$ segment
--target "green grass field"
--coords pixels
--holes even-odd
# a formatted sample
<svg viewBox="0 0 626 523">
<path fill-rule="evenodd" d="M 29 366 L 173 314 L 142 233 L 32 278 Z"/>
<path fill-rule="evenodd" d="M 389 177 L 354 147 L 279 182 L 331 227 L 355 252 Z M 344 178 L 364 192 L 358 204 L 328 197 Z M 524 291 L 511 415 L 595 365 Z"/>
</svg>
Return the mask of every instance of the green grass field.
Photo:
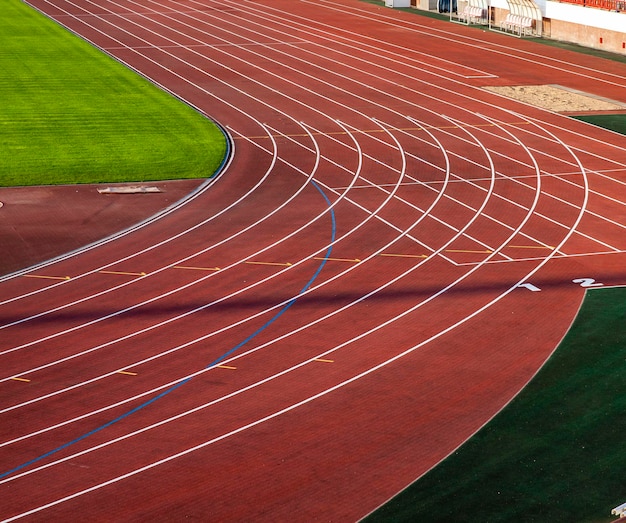
<svg viewBox="0 0 626 523">
<path fill-rule="evenodd" d="M 613 521 L 609 511 L 626 500 L 626 450 L 624 443 L 626 400 L 626 288 L 593 289 L 587 294 L 581 310 L 573 326 L 553 356 L 524 390 L 492 421 L 452 455 L 368 518 L 367 522 L 520 522 L 592 522 Z"/>
<path fill-rule="evenodd" d="M 225 138 L 217 126 L 191 108 L 32 9 L 18 0 L 3 0 L 0 30 L 0 186 L 160 180 L 164 179 L 210 177 L 223 160 L 226 149 Z"/>
</svg>

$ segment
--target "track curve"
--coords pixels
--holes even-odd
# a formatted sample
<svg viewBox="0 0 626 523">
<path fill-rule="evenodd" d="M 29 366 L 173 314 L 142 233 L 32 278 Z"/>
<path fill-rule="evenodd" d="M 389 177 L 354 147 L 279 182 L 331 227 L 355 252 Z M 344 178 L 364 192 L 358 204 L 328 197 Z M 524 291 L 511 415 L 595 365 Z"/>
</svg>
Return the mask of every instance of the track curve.
<svg viewBox="0 0 626 523">
<path fill-rule="evenodd" d="M 487 92 L 486 85 L 556 83 L 626 102 L 626 67 L 528 43 L 396 12 L 349 0 L 301 1 L 34 0 L 28 3 L 224 125 L 235 143 L 232 163 L 211 188 L 160 220 L 107 243 L 0 281 L 1 416 L 0 479 L 2 520 L 66 520 L 72 513 L 105 520 L 197 518 L 221 520 L 358 520 L 437 463 L 485 424 L 529 381 L 565 334 L 580 304 L 586 285 L 624 285 L 626 138 Z M 432 41 L 448 41 L 455 53 L 428 45 Z"/>
</svg>

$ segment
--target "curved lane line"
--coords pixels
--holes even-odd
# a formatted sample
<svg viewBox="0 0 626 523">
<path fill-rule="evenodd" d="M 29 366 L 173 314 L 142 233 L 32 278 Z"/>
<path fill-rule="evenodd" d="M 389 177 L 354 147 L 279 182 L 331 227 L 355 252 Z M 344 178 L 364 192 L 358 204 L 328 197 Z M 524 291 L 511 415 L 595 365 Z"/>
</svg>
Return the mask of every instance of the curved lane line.
<svg viewBox="0 0 626 523">
<path fill-rule="evenodd" d="M 215 305 L 267 282 L 301 265 L 321 251 L 317 250 L 293 263 L 289 267 L 211 302 L 150 326 L 67 357 L 28 370 L 24 370 L 14 376 L 1 378 L 0 382 L 9 380 L 18 374 L 31 373 L 92 352 L 163 326 Z M 137 308 L 190 287 L 214 276 L 212 273 L 183 286 L 121 310 L 88 322 L 4 351 L 0 355 L 47 341 L 61 335 L 76 331 Z M 267 246 L 223 268 L 220 272 L 234 267 L 278 245 L 282 242 L 302 232 L 308 227 L 333 209 L 343 198 L 352 185 L 357 181 L 361 166 L 359 160 L 359 165 L 351 183 L 343 194 L 326 210 L 286 236 Z M 312 172 L 307 177 L 305 184 L 298 190 L 297 195 L 312 181 L 319 164 L 320 155 L 316 144 L 316 162 Z M 279 304 L 271 308 L 256 314 L 252 317 L 234 324 L 227 328 L 232 328 L 281 306 Z M 279 210 L 282 206 L 258 221 L 262 221 Z M 282 205 L 288 204 L 291 199 Z M 313 141 L 313 136 L 308 133 Z M 0 413 L 6 411 L 0 409 Z M 290 164 L 294 169 L 298 169 Z M 225 243 L 225 240 L 219 243 Z M 348 235 L 344 235 L 341 239 Z"/>
<path fill-rule="evenodd" d="M 493 300 L 488 304 L 465 318 L 456 324 L 438 333 L 427 340 L 388 360 L 332 387 L 281 410 L 227 433 L 181 452 L 112 479 L 76 493 L 18 515 L 6 521 L 12 521 L 20 518 L 46 509 L 103 487 L 130 477 L 139 473 L 195 451 L 228 437 L 234 435 L 308 403 L 373 372 L 381 368 L 437 338 L 478 314 L 514 290 L 518 286 L 514 286 Z M 537 199 L 541 192 L 537 190 Z M 470 273 L 476 270 L 472 269 Z"/>
<path fill-rule="evenodd" d="M 136 282 L 134 281 L 130 282 L 127 282 L 127 284 L 131 284 Z M 92 27 L 93 29 L 93 26 L 89 26 Z M 164 24 L 159 24 L 162 25 Z M 174 56 L 176 55 L 171 55 Z M 202 54 L 201 56 L 203 56 Z M 76 279 L 75 277 L 74 279 Z M 154 3 L 154 2 L 153 1 L 153 3 Z M 111 23 L 111 25 L 112 25 L 112 24 Z M 95 28 L 94 27 L 94 29 L 95 29 Z M 96 30 L 97 30 L 97 29 L 96 28 Z M 99 31 L 99 30 L 98 29 L 98 31 Z M 100 30 L 100 32 L 101 32 L 101 31 Z M 283 52 L 283 54 L 284 54 L 284 53 Z M 1 327 L 0 326 L 0 328 L 1 328 Z"/>
<path fill-rule="evenodd" d="M 206 368 L 195 373 L 178 379 L 169 383 L 116 403 L 55 425 L 35 432 L 0 444 L 0 447 L 8 445 L 49 431 L 86 418 L 92 415 L 98 414 L 110 409 L 141 398 L 147 395 L 155 393 L 176 383 L 181 380 L 206 372 Z M 302 331 L 362 301 L 367 297 L 374 294 L 397 280 L 393 280 L 374 292 L 369 294 L 338 310 L 302 327 L 253 349 L 227 361 L 227 363 L 245 355 L 253 353 L 262 348 L 294 334 Z M 412 228 L 426 218 L 431 210 L 443 196 L 449 180 L 449 162 L 447 154 L 441 143 L 437 141 L 436 137 L 431 133 L 433 140 L 439 144 L 447 166 L 446 170 L 447 174 L 440 193 L 432 204 L 430 209 L 416 221 L 411 227 Z M 367 261 L 378 255 L 408 232 L 404 231 L 404 233 L 399 236 L 364 260 L 362 261 Z M 81 386 L 103 378 L 116 374 L 118 370 L 115 371 L 98 377 L 98 378 L 79 384 Z M 157 358 L 152 357 L 145 360 L 140 361 L 130 365 L 131 367 Z M 163 354 L 168 354 L 174 351 L 189 345 L 185 344 L 168 351 Z M 196 343 L 205 339 L 204 337 L 201 339 L 194 340 L 190 343 Z M 354 268 L 339 274 L 335 279 Z M 63 389 L 60 393 L 68 391 L 70 389 Z M 53 395 L 49 395 L 44 398 L 50 398 Z M 427 133 L 431 132 L 424 129 Z M 23 406 L 23 404 L 17 406 Z"/>
<path fill-rule="evenodd" d="M 201 337 L 159 354 L 134 363 L 134 365 L 151 361 L 204 340 L 247 322 L 285 305 L 290 300 L 286 300 L 263 311 L 261 311 L 249 317 L 210 333 L 206 334 Z M 92 348 L 73 355 L 30 370 L 26 373 L 47 368 L 56 364 L 70 360 L 76 357 L 81 356 L 110 345 L 161 326 L 178 318 L 174 318 L 117 339 Z M 117 370 L 87 381 L 73 385 L 64 389 L 8 407 L 1 409 L 0 414 L 8 411 L 49 398 L 62 392 L 66 392 L 109 376 L 116 374 Z M 274 274 L 241 290 L 230 294 L 185 314 L 186 315 L 202 310 L 221 302 L 239 293 L 257 286 L 277 276 Z M 358 230 L 376 215 L 373 213 L 351 230 L 340 237 L 335 239 L 335 244 Z M 359 164 L 351 185 L 355 183 L 359 177 L 362 164 L 361 160 L 362 156 L 360 148 L 355 140 L 359 154 Z M 304 258 L 285 269 L 281 273 L 294 268 L 309 260 L 313 254 Z M 323 285 L 349 272 L 352 269 L 348 269 L 336 275 L 325 283 Z M 386 200 L 381 204 L 376 212 L 380 211 L 393 196 L 391 192 Z M 331 211 L 338 204 L 341 199 L 340 198 L 330 206 Z M 397 187 L 401 184 L 402 176 L 404 176 L 405 166 L 402 171 Z M 353 135 L 344 127 L 345 132 L 351 136 Z M 306 229 L 305 225 L 295 232 Z M 308 294 L 312 289 L 308 289 L 303 294 Z M 332 247 L 332 244 L 324 248 Z M 317 220 L 319 216 L 313 220 Z"/>
<path fill-rule="evenodd" d="M 582 168 L 582 165 L 581 166 Z"/>
<path fill-rule="evenodd" d="M 324 192 L 315 181 L 309 181 L 321 195 L 328 206 L 331 220 L 331 240 L 322 261 L 313 275 L 302 288 L 299 293 L 281 307 L 272 318 L 243 340 L 221 355 L 207 366 L 207 369 L 215 368 L 223 361 L 268 328 L 284 314 L 303 295 L 308 291 L 323 269 L 327 262 L 326 258 L 330 257 L 336 237 L 336 223 L 334 210 L 330 201 Z M 187 383 L 193 378 L 189 377 L 171 386 L 156 396 L 121 415 L 98 427 L 56 448 L 0 474 L 0 480 L 49 457 L 121 421 L 161 399 Z"/>
<path fill-rule="evenodd" d="M 164 463 L 198 449 L 203 448 L 214 442 L 235 434 L 305 404 L 355 380 L 366 375 L 411 352 L 431 341 L 438 338 L 445 333 L 459 325 L 464 323 L 492 305 L 517 288 L 518 283 L 480 309 L 469 315 L 456 324 L 444 330 L 406 351 L 348 380 L 297 403 L 245 426 L 187 450 L 141 468 L 90 488 L 66 497 L 15 517 L 15 519 L 40 511 L 78 496 L 126 478 Z M 551 258 L 547 258 L 519 282 L 522 282 L 537 271 Z M 565 243 L 575 228 L 560 242 Z M 579 215 L 578 223 L 584 213 L 584 206 Z M 536 202 L 541 192 L 539 186 L 536 195 Z M 586 172 L 580 163 L 583 174 Z M 528 219 L 533 214 L 529 213 Z M 460 277 L 464 279 L 467 275 Z M 470 273 L 476 270 L 472 269 Z"/>
<path fill-rule="evenodd" d="M 331 71 L 321 66 L 305 60 L 301 58 L 295 58 L 286 53 L 279 50 L 272 50 L 275 52 L 285 56 L 293 60 L 296 60 L 304 63 L 310 68 L 315 67 L 321 70 L 325 73 L 331 73 L 349 82 L 356 83 L 364 87 L 368 87 L 365 83 L 357 81 L 350 77 L 334 71 Z M 387 108 L 367 98 L 358 96 L 351 92 L 338 86 L 336 82 L 335 83 L 327 82 L 311 74 L 304 73 L 303 71 L 287 65 L 280 64 L 302 74 L 314 80 L 324 83 L 329 87 L 339 90 L 344 93 L 353 95 L 371 105 L 377 105 L 382 108 Z M 331 49 L 331 48 L 309 42 L 329 52 L 339 53 L 344 55 L 352 61 L 354 60 L 354 56 L 339 51 L 336 47 Z M 371 70 L 381 69 L 380 68 L 401 74 L 394 70 L 385 67 L 378 64 L 361 59 L 365 64 L 371 66 Z M 388 83 L 392 85 L 396 84 L 390 80 L 366 71 L 369 76 Z M 343 63 L 344 67 L 362 73 L 363 71 L 350 63 Z M 436 114 L 435 112 L 415 103 L 407 101 L 408 104 L 417 108 L 423 109 Z M 470 112 L 468 108 L 460 106 L 454 106 L 454 105 L 444 101 L 444 103 L 465 111 Z M 420 94 L 433 100 L 442 101 L 440 98 L 436 98 L 425 93 Z M 416 79 L 405 74 L 402 75 L 414 81 L 417 80 Z M 259 53 L 254 53 L 247 49 L 245 50 L 258 56 L 263 56 Z M 208 35 L 210 33 L 194 28 L 200 32 Z M 287 33 L 278 31 L 279 33 L 287 36 L 291 36 Z M 193 17 L 189 17 L 198 21 L 203 22 L 201 19 Z M 151 3 L 163 6 L 164 5 L 153 1 Z M 421 80 L 424 83 L 431 86 L 434 85 Z M 180 23 L 181 22 L 171 17 L 167 17 Z M 298 48 L 295 45 L 287 44 L 291 47 Z M 232 23 L 230 24 L 240 28 L 237 24 Z M 222 28 L 223 31 L 235 34 Z M 188 24 L 183 24 L 189 27 L 194 27 Z M 269 48 L 271 46 L 263 45 L 263 47 Z M 530 238 L 534 241 L 541 242 L 536 239 Z M 223 54 L 227 54 L 226 51 L 222 51 Z M 268 70 L 263 71 L 271 74 Z M 539 152 L 545 154 L 544 150 Z M 217 38 L 213 33 L 212 37 Z M 328 100 L 332 101 L 330 98 L 326 97 Z M 148 20 L 151 20 L 147 17 L 144 17 Z M 253 40 L 245 39 L 251 42 Z M 243 48 L 243 46 L 239 46 L 237 47 Z M 483 104 L 486 102 L 479 102 Z M 164 25 L 157 22 L 160 25 Z M 354 45 L 353 48 L 357 48 Z M 314 54 L 312 51 L 310 54 Z M 277 63 L 275 60 L 271 60 Z M 313 92 L 315 91 L 311 90 L 309 91 Z M 567 226 L 563 225 L 561 226 L 565 227 Z M 503 253 L 502 255 L 506 257 Z M 474 101 L 478 100 L 473 99 Z"/>
<path fill-rule="evenodd" d="M 363 72 L 357 67 L 350 64 L 354 62 L 355 57 L 347 53 L 343 53 L 339 51 L 337 47 L 333 47 L 333 48 L 322 46 L 319 44 L 312 42 L 308 42 L 330 52 L 340 53 L 345 55 L 348 60 L 349 58 L 350 62 L 343 65 L 347 68 L 350 68 L 359 72 Z M 368 53 L 379 57 L 381 47 L 370 46 L 366 46 L 372 48 L 374 52 Z M 381 68 L 381 65 L 373 62 L 362 60 L 366 65 L 370 65 L 373 68 L 377 69 Z M 427 84 L 434 87 L 435 85 L 413 77 L 409 76 L 407 77 L 413 81 L 417 80 Z M 425 96 L 430 98 L 434 101 L 436 100 L 441 101 L 440 98 L 436 98 L 431 96 L 426 93 L 421 93 L 421 96 Z M 382 68 L 401 75 L 406 76 L 398 71 L 388 68 Z M 387 79 L 376 76 L 372 74 L 371 76 L 373 76 L 384 81 L 394 84 Z M 362 47 L 358 47 L 355 45 L 353 46 L 347 46 L 357 50 L 362 50 Z M 481 104 L 485 104 L 485 102 L 468 97 L 470 99 Z M 469 111 L 469 109 L 462 106 L 457 106 L 458 109 L 463 110 Z M 332 40 L 330 37 L 325 39 L 329 40 L 336 44 L 340 43 L 336 40 Z M 277 31 L 280 34 L 287 36 L 292 36 L 285 32 Z M 590 154 L 594 154 L 593 151 L 587 151 L 581 149 L 581 152 L 585 152 Z M 299 47 L 292 44 L 286 44 L 297 49 L 301 49 Z M 346 77 L 337 73 L 333 73 L 348 79 L 354 81 L 354 79 L 350 79 L 350 77 Z M 233 22 L 226 22 L 237 27 L 243 27 L 239 26 Z M 190 17 L 195 20 L 203 22 L 200 18 Z M 357 43 L 361 46 L 365 45 L 361 40 Z M 268 27 L 258 23 L 255 25 L 259 25 L 267 29 Z M 406 66 L 403 62 L 395 61 L 401 65 Z M 544 154 L 548 154 L 545 150 L 543 151 L 538 151 Z M 290 28 L 293 26 L 286 24 L 282 24 Z M 298 24 L 308 28 L 309 26 L 302 24 Z M 450 92 L 459 95 L 454 91 L 450 91 Z M 466 84 L 462 84 L 467 87 L 471 87 Z M 312 31 L 307 33 L 313 35 Z M 359 35 L 359 36 L 362 41 L 362 35 Z M 286 55 L 288 55 L 287 53 L 280 53 Z M 313 65 L 309 62 L 306 62 L 310 65 Z M 626 182 L 618 182 L 621 183 L 626 184 Z M 227 16 L 227 13 L 222 15 Z M 327 35 L 331 33 L 326 32 Z M 509 113 L 513 114 L 510 110 Z M 280 52 L 279 50 L 274 52 Z M 557 125 L 551 124 L 549 124 L 555 126 Z M 600 143 L 606 143 L 605 141 Z M 621 147 L 620 150 L 624 150 Z M 570 164 L 574 166 L 576 164 Z M 623 163 L 618 165 L 624 165 Z M 156 3 L 155 1 L 151 3 Z M 302 32 L 307 32 L 306 30 Z M 268 45 L 264 47 L 269 47 Z M 607 219 L 602 217 L 600 218 Z"/>
</svg>

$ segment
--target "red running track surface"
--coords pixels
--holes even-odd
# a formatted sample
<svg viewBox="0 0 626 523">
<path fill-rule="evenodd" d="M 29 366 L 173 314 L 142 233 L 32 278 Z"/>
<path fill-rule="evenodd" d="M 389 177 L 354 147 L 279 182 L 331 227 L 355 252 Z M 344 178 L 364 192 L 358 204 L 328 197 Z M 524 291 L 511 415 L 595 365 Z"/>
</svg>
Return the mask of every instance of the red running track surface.
<svg viewBox="0 0 626 523">
<path fill-rule="evenodd" d="M 485 85 L 555 84 L 626 102 L 626 66 L 503 36 L 349 0 L 296 1 L 33 0 L 32 5 L 224 125 L 235 153 L 222 174 L 183 206 L 156 221 L 98 246 L 0 280 L 0 303 L 2 519 L 9 520 L 177 520 L 185 517 L 217 521 L 358 520 L 423 474 L 475 433 L 519 392 L 556 348 L 577 312 L 587 286 L 625 284 L 626 138 L 486 91 Z"/>
</svg>

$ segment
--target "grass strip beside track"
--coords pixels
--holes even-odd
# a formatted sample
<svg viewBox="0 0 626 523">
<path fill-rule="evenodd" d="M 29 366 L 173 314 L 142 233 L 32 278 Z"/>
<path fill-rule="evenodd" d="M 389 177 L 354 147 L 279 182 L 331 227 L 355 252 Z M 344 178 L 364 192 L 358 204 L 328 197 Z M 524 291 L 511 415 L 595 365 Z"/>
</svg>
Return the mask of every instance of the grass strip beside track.
<svg viewBox="0 0 626 523">
<path fill-rule="evenodd" d="M 152 181 L 181 178 L 202 178 L 212 176 L 225 155 L 226 145 L 222 132 L 215 124 L 190 107 L 18 0 L 3 0 L 0 30 L 0 157 L 0 186 Z"/>
<path fill-rule="evenodd" d="M 607 129 L 626 135 L 626 114 L 605 114 L 603 115 L 583 115 L 575 116 L 576 119 Z"/>
<path fill-rule="evenodd" d="M 564 521 L 588 522 L 612 521 L 610 510 L 625 501 L 624 474 L 626 467 L 626 450 L 624 443 L 626 400 L 626 288 L 590 290 L 572 327 L 555 353 L 519 396 L 463 446 L 432 470 L 369 517 L 367 523 L 382 521 L 459 522 Z"/>
</svg>

